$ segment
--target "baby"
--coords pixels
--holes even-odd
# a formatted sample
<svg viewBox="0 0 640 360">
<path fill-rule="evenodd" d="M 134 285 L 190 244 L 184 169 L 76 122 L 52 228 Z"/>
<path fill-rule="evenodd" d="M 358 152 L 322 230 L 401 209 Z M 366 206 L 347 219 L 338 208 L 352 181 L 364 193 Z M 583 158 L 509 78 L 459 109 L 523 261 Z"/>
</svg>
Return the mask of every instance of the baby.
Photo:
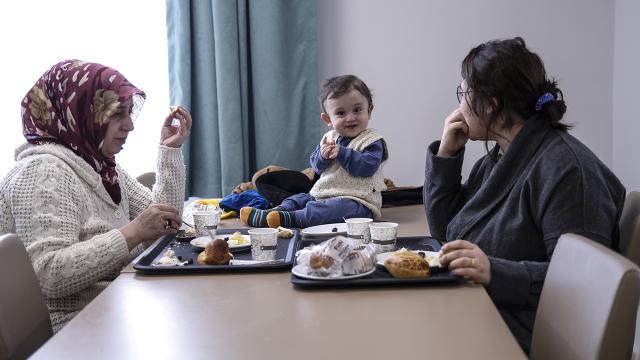
<svg viewBox="0 0 640 360">
<path fill-rule="evenodd" d="M 386 142 L 381 135 L 368 127 L 373 107 L 371 91 L 363 81 L 352 75 L 332 77 L 325 82 L 321 92 L 320 103 L 322 108 L 321 119 L 333 129 L 326 133 L 310 157 L 311 166 L 320 177 L 309 193 L 300 193 L 287 198 L 277 207 L 267 210 L 261 210 L 249 207 L 241 208 L 240 217 L 244 224 L 257 227 L 307 227 L 322 224 L 340 222 L 345 218 L 364 217 L 377 219 L 381 217 L 382 191 L 386 189 L 381 165 L 388 157 Z"/>
</svg>

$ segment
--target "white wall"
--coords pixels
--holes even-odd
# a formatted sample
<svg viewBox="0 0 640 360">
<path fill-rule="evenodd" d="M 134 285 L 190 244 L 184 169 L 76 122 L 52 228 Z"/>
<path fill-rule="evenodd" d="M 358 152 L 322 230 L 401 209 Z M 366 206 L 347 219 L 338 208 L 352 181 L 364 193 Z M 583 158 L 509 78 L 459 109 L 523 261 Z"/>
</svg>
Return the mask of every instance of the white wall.
<svg viewBox="0 0 640 360">
<path fill-rule="evenodd" d="M 613 170 L 618 175 L 629 191 L 640 191 L 640 117 L 638 113 L 640 98 L 640 25 L 640 3 L 636 0 L 616 0 L 615 17 L 615 43 L 614 66 L 613 105 Z"/>
<path fill-rule="evenodd" d="M 115 159 L 134 176 L 146 171 L 155 171 L 157 148 L 162 122 L 168 111 L 169 101 L 168 89 L 165 2 L 161 0 L 151 2 L 143 1 L 111 0 L 106 3 L 93 0 L 23 0 L 0 2 L 0 9 L 3 19 L 0 23 L 0 38 L 2 77 L 0 89 L 0 108 L 2 112 L 2 131 L 0 145 L 0 178 L 14 165 L 14 148 L 25 141 L 21 127 L 20 101 L 44 72 L 56 63 L 64 59 L 72 58 L 101 63 L 119 70 L 135 85 L 146 92 L 147 100 L 135 124 L 136 129 L 129 137 L 123 151 Z"/>
<path fill-rule="evenodd" d="M 443 119 L 458 105 L 454 91 L 460 80 L 460 63 L 471 48 L 482 42 L 497 38 L 523 36 L 529 47 L 541 56 L 550 75 L 558 79 L 568 107 L 565 119 L 576 126 L 572 134 L 582 140 L 610 167 L 612 162 L 612 105 L 614 4 L 602 0 L 540 1 L 484 0 L 431 1 L 415 0 L 318 0 L 319 75 L 321 79 L 340 74 L 351 73 L 358 75 L 373 89 L 375 109 L 370 125 L 386 135 L 390 148 L 390 159 L 384 173 L 398 185 L 421 185 L 424 180 L 424 163 L 426 147 L 441 136 Z M 484 144 L 477 142 L 468 147 L 465 165 L 465 177 L 474 161 L 484 153 Z"/>
</svg>

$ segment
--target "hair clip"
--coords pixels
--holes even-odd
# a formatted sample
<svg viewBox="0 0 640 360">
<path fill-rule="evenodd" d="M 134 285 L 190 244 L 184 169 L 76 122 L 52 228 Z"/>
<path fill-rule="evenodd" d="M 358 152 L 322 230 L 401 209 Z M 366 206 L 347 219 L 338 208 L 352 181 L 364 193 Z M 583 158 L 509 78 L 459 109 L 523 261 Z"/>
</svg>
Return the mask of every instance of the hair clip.
<svg viewBox="0 0 640 360">
<path fill-rule="evenodd" d="M 536 111 L 540 111 L 543 105 L 547 103 L 548 102 L 555 100 L 555 96 L 550 93 L 544 93 L 543 95 L 539 97 L 536 103 L 535 108 Z"/>
</svg>

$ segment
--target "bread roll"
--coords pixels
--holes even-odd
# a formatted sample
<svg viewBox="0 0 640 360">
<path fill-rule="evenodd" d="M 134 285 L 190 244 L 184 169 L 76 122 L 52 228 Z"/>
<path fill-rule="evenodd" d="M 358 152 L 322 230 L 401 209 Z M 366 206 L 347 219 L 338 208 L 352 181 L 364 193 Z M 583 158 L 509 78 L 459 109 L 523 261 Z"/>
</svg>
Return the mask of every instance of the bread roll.
<svg viewBox="0 0 640 360">
<path fill-rule="evenodd" d="M 424 258 L 417 254 L 407 251 L 405 252 L 397 252 L 386 260 L 384 263 L 385 268 L 391 273 L 393 277 L 400 278 L 407 278 L 428 277 L 430 274 L 429 264 Z"/>
<path fill-rule="evenodd" d="M 206 264 L 211 265 L 225 265 L 229 264 L 231 259 L 233 259 L 233 255 L 229 251 L 229 247 L 226 241 L 222 239 L 217 239 L 210 242 L 206 245 L 205 250 L 198 255 L 197 260 L 198 263 L 204 265 Z"/>
<path fill-rule="evenodd" d="M 311 254 L 309 266 L 311 267 L 311 269 L 317 270 L 322 268 L 326 269 L 330 269 L 333 265 L 335 261 L 332 257 L 326 255 L 318 254 L 314 254 L 316 253 L 312 254 Z"/>
</svg>

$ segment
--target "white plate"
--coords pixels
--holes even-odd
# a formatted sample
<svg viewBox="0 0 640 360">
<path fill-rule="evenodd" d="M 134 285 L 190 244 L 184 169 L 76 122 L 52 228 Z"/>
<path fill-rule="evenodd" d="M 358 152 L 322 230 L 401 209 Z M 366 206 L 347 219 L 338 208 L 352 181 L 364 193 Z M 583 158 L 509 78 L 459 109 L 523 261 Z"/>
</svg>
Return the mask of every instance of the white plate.
<svg viewBox="0 0 640 360">
<path fill-rule="evenodd" d="M 320 225 L 309 227 L 302 229 L 302 234 L 309 236 L 322 236 L 345 235 L 347 232 L 347 223 L 335 223 L 333 224 L 328 224 Z M 337 231 L 332 231 L 335 229 Z"/>
<path fill-rule="evenodd" d="M 207 236 L 202 237 L 198 237 L 190 241 L 191 245 L 195 247 L 203 250 L 206 246 L 212 239 Z M 232 251 L 246 249 L 251 247 L 251 241 L 249 235 L 242 234 L 243 238 L 249 242 L 239 245 L 234 245 L 229 242 L 229 249 Z M 218 235 L 215 235 L 213 239 L 223 239 L 232 235 L 233 234 L 222 234 Z"/>
<path fill-rule="evenodd" d="M 439 267 L 439 253 L 437 252 L 422 250 L 410 250 L 415 253 L 424 252 L 430 267 Z M 385 261 L 395 253 L 396 252 L 389 252 L 381 253 L 377 255 L 377 264 L 383 266 Z"/>
<path fill-rule="evenodd" d="M 376 270 L 374 266 L 370 271 L 364 273 L 353 275 L 344 276 L 336 277 L 325 277 L 312 275 L 308 275 L 304 269 L 303 265 L 297 265 L 292 268 L 292 273 L 297 276 L 302 278 L 314 280 L 323 280 L 327 281 L 338 280 L 345 280 L 363 277 L 372 274 Z"/>
</svg>

